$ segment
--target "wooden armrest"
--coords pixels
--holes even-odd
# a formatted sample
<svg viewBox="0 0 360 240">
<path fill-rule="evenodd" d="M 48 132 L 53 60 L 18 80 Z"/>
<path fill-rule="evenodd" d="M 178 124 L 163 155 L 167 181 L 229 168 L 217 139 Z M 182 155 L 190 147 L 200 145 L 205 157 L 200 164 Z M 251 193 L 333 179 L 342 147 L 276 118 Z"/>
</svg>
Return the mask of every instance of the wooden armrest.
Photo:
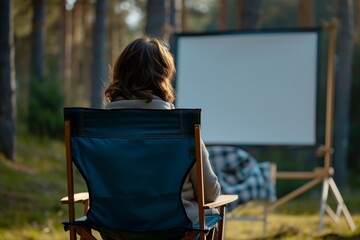
<svg viewBox="0 0 360 240">
<path fill-rule="evenodd" d="M 89 196 L 88 192 L 82 192 L 74 194 L 74 202 L 77 203 L 84 203 L 84 204 L 89 201 Z M 67 204 L 68 202 L 68 196 L 67 196 L 65 197 L 64 197 L 60 200 L 62 204 Z"/>
<path fill-rule="evenodd" d="M 79 193 L 75 193 L 74 196 L 74 203 L 82 203 L 84 206 L 84 215 L 86 214 L 89 208 L 89 193 L 87 192 L 81 192 Z M 68 204 L 68 196 L 64 197 L 59 201 L 63 204 Z"/>
<path fill-rule="evenodd" d="M 204 205 L 205 210 L 206 209 L 209 209 L 219 207 L 225 205 L 234 201 L 238 199 L 238 195 L 220 195 L 214 202 L 208 203 Z"/>
</svg>

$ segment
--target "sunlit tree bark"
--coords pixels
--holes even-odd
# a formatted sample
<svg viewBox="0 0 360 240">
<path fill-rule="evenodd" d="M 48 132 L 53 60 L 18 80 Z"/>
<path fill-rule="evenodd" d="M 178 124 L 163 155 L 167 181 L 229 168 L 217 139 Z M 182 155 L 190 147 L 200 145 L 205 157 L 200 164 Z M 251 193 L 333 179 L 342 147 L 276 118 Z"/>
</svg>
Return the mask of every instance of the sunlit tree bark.
<svg viewBox="0 0 360 240">
<path fill-rule="evenodd" d="M 15 79 L 14 52 L 13 29 L 12 8 L 13 4 L 11 0 L 2 0 L 0 3 L 0 75 L 0 154 L 2 153 L 8 159 L 15 162 L 15 150 L 16 140 L 15 136 L 16 110 L 16 88 Z"/>
</svg>

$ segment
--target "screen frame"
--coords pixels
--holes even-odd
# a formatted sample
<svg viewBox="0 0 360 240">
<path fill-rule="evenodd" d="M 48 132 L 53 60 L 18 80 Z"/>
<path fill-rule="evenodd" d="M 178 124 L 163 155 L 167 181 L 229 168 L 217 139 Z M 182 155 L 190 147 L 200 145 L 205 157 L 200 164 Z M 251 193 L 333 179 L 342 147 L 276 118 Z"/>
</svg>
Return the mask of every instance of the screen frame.
<svg viewBox="0 0 360 240">
<path fill-rule="evenodd" d="M 177 66 L 179 61 L 178 56 L 179 56 L 178 51 L 179 42 L 182 38 L 191 37 L 221 36 L 236 35 L 242 36 L 252 34 L 261 34 L 265 35 L 270 34 L 293 33 L 315 33 L 317 36 L 317 41 L 316 58 L 315 63 L 316 61 L 315 94 L 315 103 L 314 110 L 315 108 L 314 118 L 315 116 L 314 123 L 314 142 L 310 144 L 310 143 L 303 144 L 283 143 L 278 144 L 276 143 L 256 143 L 234 142 L 225 142 L 227 143 L 210 141 L 209 143 L 205 138 L 204 140 L 207 145 L 225 145 L 248 146 L 265 147 L 269 146 L 292 147 L 312 147 L 320 145 L 321 134 L 319 130 L 319 109 L 319 104 L 320 81 L 321 45 L 322 35 L 321 37 L 322 29 L 320 28 L 285 28 L 281 29 L 270 29 L 254 30 L 232 31 L 209 32 L 201 33 L 196 33 L 190 32 L 178 33 L 174 34 L 174 47 L 175 65 Z M 176 73 L 174 84 L 176 90 L 178 90 L 178 76 Z M 177 100 L 174 105 L 177 106 Z"/>
</svg>

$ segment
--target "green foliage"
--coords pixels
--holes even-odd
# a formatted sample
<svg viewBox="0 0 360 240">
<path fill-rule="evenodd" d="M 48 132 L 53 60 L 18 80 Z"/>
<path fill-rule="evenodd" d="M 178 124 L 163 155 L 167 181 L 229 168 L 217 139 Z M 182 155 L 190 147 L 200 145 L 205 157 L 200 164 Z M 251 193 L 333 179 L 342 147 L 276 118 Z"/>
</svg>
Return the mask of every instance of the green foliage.
<svg viewBox="0 0 360 240">
<path fill-rule="evenodd" d="M 64 104 L 64 98 L 60 89 L 60 85 L 56 79 L 50 77 L 41 81 L 33 78 L 29 85 L 29 107 L 27 121 L 28 119 L 28 128 L 29 132 L 34 134 L 38 136 L 45 136 L 58 137 L 63 135 L 63 125 L 62 108 Z"/>
</svg>

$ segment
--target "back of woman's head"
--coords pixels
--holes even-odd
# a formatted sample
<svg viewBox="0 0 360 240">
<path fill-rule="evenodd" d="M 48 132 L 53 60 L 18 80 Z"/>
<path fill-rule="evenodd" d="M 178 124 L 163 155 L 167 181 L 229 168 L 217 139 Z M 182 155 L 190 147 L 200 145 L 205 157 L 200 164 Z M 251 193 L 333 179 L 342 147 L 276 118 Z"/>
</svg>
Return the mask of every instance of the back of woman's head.
<svg viewBox="0 0 360 240">
<path fill-rule="evenodd" d="M 146 100 L 149 102 L 153 99 L 153 95 L 157 96 L 166 101 L 172 103 L 175 99 L 175 92 L 173 86 L 173 76 L 175 72 L 174 60 L 168 48 L 155 38 L 144 37 L 135 40 L 128 44 L 118 58 L 115 63 L 109 85 L 105 91 L 105 96 L 107 101 L 113 101 L 120 97 L 127 99 L 137 98 Z"/>
</svg>

